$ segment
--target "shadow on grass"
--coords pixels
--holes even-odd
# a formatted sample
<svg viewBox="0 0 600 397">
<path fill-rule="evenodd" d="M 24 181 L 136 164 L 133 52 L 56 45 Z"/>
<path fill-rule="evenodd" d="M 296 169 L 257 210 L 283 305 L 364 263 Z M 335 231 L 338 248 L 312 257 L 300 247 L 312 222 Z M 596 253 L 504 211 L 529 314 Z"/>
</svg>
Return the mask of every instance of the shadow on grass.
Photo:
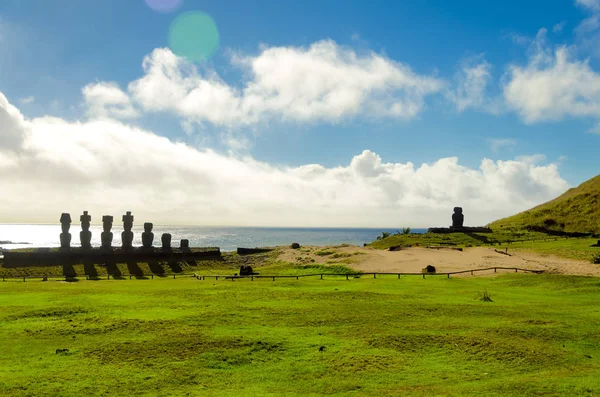
<svg viewBox="0 0 600 397">
<path fill-rule="evenodd" d="M 484 244 L 489 244 L 489 241 L 487 237 L 488 236 L 484 236 L 469 232 L 465 232 L 465 234 L 474 239 L 478 240 Z"/>
<path fill-rule="evenodd" d="M 164 269 L 162 265 L 157 261 L 153 260 L 148 262 L 148 266 L 152 273 L 160 277 L 165 277 L 164 273 Z"/>
<path fill-rule="evenodd" d="M 113 277 L 115 279 L 124 279 L 120 270 L 117 265 L 116 261 L 113 259 L 108 259 L 105 264 L 106 266 L 107 273 Z"/>
<path fill-rule="evenodd" d="M 138 279 L 147 279 L 144 275 L 143 271 L 139 266 L 136 261 L 128 261 L 127 264 L 129 274 L 135 276 L 137 280 Z"/>
<path fill-rule="evenodd" d="M 88 277 L 88 280 L 99 280 L 98 273 L 94 263 L 93 264 L 93 260 L 89 259 L 85 259 L 83 262 L 84 272 Z"/>
<path fill-rule="evenodd" d="M 168 265 L 174 273 L 181 273 L 183 272 L 183 268 L 181 266 L 178 261 L 170 261 L 169 260 Z"/>
</svg>

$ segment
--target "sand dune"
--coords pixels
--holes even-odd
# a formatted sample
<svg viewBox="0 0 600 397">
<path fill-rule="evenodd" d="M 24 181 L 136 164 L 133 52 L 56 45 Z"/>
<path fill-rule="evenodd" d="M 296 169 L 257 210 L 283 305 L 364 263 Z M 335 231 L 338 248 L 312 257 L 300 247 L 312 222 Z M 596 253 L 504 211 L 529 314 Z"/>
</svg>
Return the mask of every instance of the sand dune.
<svg viewBox="0 0 600 397">
<path fill-rule="evenodd" d="M 354 246 L 304 247 L 300 250 L 285 248 L 281 254 L 280 259 L 292 262 L 314 260 L 315 263 L 344 263 L 354 269 L 366 272 L 420 272 L 426 265 L 434 265 L 438 272 L 447 272 L 476 269 L 491 267 L 515 267 L 536 270 L 543 270 L 549 273 L 594 276 L 600 276 L 600 266 L 585 261 L 569 259 L 523 251 L 509 251 L 510 256 L 496 252 L 494 248 L 482 247 L 465 248 L 462 252 L 451 248 L 430 248 L 416 247 L 403 249 L 399 251 L 386 251 Z M 329 255 L 316 255 L 320 251 L 329 251 L 334 253 Z"/>
</svg>

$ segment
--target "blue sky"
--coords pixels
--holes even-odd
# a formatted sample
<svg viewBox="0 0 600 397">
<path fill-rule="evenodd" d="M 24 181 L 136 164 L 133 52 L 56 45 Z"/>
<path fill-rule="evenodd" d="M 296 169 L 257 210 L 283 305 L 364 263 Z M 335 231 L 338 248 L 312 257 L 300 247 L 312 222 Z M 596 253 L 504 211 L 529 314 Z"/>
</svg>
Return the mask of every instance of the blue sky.
<svg viewBox="0 0 600 397">
<path fill-rule="evenodd" d="M 497 172 L 513 177 L 496 188 L 515 186 L 494 209 L 494 214 L 505 215 L 545 200 L 597 174 L 600 106 L 598 35 L 600 4 L 597 0 L 500 2 L 423 0 L 399 1 L 185 1 L 173 12 L 156 12 L 143 0 L 78 1 L 74 0 L 4 0 L 0 5 L 0 90 L 26 123 L 34 123 L 40 130 L 45 115 L 58 118 L 65 123 L 85 125 L 103 120 L 182 142 L 200 153 L 211 151 L 227 159 L 257 162 L 279 169 L 294 169 L 316 163 L 329 171 L 350 166 L 351 160 L 366 150 L 377 155 L 384 164 L 434 164 L 441 159 L 457 157 L 464 172 L 479 172 L 484 159 L 524 166 L 523 171 Z M 168 31 L 177 17 L 188 11 L 201 11 L 211 16 L 219 29 L 219 48 L 208 61 L 192 62 L 169 50 Z M 181 83 L 181 89 L 190 91 L 203 81 L 232 94 L 223 101 L 180 95 L 181 104 L 155 103 L 167 88 Z M 331 66 L 348 75 L 313 97 L 303 91 L 303 78 L 296 65 L 310 65 L 300 72 L 318 75 Z M 145 59 L 159 70 L 170 55 L 177 57 L 177 77 L 161 87 L 141 65 Z M 386 205 L 412 206 L 396 190 Z M 332 94 L 342 102 L 324 109 L 320 101 Z M 116 95 L 128 114 L 111 111 Z M 442 211 L 441 194 L 431 203 L 431 211 Z M 538 171 L 550 168 L 553 177 L 542 181 Z M 430 196 L 413 196 L 411 203 L 427 202 Z M 387 182 L 379 179 L 372 191 L 379 192 Z M 459 193 L 448 193 L 448 201 L 464 199 Z M 558 53 L 562 49 L 568 58 L 560 65 Z M 184 80 L 191 67 L 197 77 Z M 299 221 L 290 219 L 285 225 L 295 225 Z M 357 219 L 356 226 L 371 224 Z M 156 49 L 169 51 L 159 57 Z M 321 85 L 332 79 L 324 75 Z M 227 112 L 216 120 L 212 115 Z M 381 78 L 385 88 L 374 82 Z M 489 221 L 483 214 L 478 221 Z M 392 69 L 388 78 L 380 77 Z"/>
</svg>

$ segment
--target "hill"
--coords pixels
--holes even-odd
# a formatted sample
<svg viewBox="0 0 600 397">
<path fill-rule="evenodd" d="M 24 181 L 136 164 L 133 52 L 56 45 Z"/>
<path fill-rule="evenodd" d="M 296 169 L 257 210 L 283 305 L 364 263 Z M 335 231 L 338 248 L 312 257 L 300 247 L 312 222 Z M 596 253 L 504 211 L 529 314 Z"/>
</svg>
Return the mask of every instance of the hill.
<svg viewBox="0 0 600 397">
<path fill-rule="evenodd" d="M 529 227 L 538 227 L 569 232 L 589 232 L 596 233 L 600 232 L 600 174 L 583 183 L 576 188 L 572 188 L 560 196 L 550 201 L 515 215 L 492 222 L 489 227 L 493 229 L 504 228 L 525 229 Z"/>
</svg>

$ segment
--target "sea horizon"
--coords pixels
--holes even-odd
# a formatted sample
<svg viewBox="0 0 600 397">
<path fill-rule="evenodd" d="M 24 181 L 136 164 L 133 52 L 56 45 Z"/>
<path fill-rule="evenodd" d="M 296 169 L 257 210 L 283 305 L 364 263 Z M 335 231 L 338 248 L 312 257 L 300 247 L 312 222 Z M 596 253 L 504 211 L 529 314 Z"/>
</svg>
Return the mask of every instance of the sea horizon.
<svg viewBox="0 0 600 397">
<path fill-rule="evenodd" d="M 306 227 L 212 226 L 166 225 L 154 224 L 153 230 L 154 236 L 154 246 L 160 246 L 161 237 L 162 233 L 170 233 L 172 237 L 172 246 L 178 247 L 181 239 L 188 239 L 191 247 L 218 247 L 223 251 L 234 251 L 238 247 L 256 247 L 281 246 L 293 244 L 323 246 L 339 244 L 348 244 L 360 246 L 370 243 L 384 232 L 392 234 L 402 232 L 402 228 L 383 228 L 335 227 Z M 57 223 L 51 224 L 41 224 L 27 223 L 19 224 L 12 223 L 8 224 L 0 224 L 0 241 L 13 243 L 0 243 L 0 249 L 7 250 L 21 248 L 56 247 L 60 246 L 61 225 Z M 80 224 L 72 223 L 69 232 L 71 236 L 71 247 L 80 247 L 79 233 L 81 229 Z M 92 246 L 96 247 L 100 246 L 101 224 L 95 224 L 90 227 L 92 234 Z M 117 247 L 121 245 L 120 233 L 123 229 L 120 223 L 115 222 L 112 229 L 113 237 L 113 246 Z M 143 224 L 133 226 L 134 239 L 133 246 L 141 246 L 141 235 L 143 231 Z M 425 233 L 427 228 L 411 228 L 412 233 Z"/>
</svg>

